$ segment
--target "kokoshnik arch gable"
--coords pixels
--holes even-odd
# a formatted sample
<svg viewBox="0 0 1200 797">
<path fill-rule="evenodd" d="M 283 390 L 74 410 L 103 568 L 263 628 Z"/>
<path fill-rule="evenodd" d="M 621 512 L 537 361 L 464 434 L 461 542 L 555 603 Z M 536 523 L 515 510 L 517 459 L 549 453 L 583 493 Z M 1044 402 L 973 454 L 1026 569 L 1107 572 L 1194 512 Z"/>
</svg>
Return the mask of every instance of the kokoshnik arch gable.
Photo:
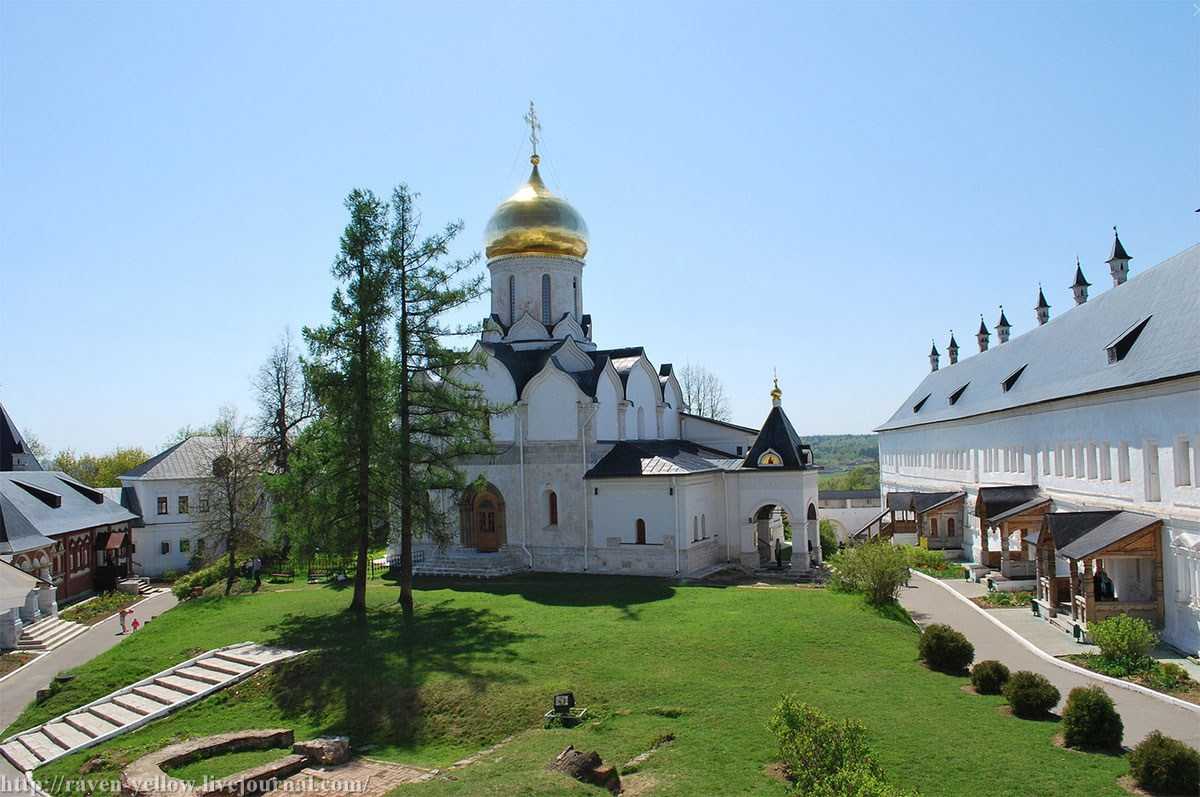
<svg viewBox="0 0 1200 797">
<path fill-rule="evenodd" d="M 760 429 L 715 421 L 689 414 L 671 364 L 654 367 L 642 346 L 602 349 L 593 340 L 593 317 L 584 311 L 584 272 L 589 252 L 588 227 L 570 203 L 550 192 L 540 176 L 536 118 L 531 111 L 532 169 L 527 182 L 497 208 L 485 229 L 485 250 L 491 281 L 491 310 L 475 348 L 482 364 L 459 377 L 480 386 L 488 402 L 508 408 L 490 422 L 498 453 L 462 461 L 465 477 L 476 485 L 461 495 L 450 548 L 440 551 L 429 539 L 416 539 L 417 571 L 498 574 L 515 570 L 656 574 L 695 574 L 728 562 L 756 566 L 769 560 L 775 541 L 783 537 L 783 515 L 791 517 L 795 568 L 806 569 L 819 562 L 817 467 L 783 409 L 778 383 L 771 392 L 772 406 Z"/>
</svg>

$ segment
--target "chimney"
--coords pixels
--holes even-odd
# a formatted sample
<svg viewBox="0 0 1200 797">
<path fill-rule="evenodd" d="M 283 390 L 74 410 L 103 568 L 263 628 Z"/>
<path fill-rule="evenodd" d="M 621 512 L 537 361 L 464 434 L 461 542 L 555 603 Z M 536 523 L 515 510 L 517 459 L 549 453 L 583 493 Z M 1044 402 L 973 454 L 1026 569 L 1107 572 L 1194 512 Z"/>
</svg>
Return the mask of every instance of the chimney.
<svg viewBox="0 0 1200 797">
<path fill-rule="evenodd" d="M 939 362 L 940 356 L 935 343 L 933 343 L 929 356 L 931 367 L 931 371 L 937 371 L 939 368 Z"/>
<path fill-rule="evenodd" d="M 990 334 L 981 315 L 979 330 L 976 337 L 978 342 L 980 353 L 985 352 L 988 348 Z"/>
<path fill-rule="evenodd" d="M 1129 263 L 1132 258 L 1128 255 L 1119 238 L 1116 226 L 1113 226 L 1114 239 L 1110 256 L 1107 261 L 1113 281 L 1114 287 L 1120 286 L 1127 280 L 1129 267 Z"/>
<path fill-rule="evenodd" d="M 959 347 L 954 337 L 953 329 L 950 331 L 951 337 L 948 347 L 949 363 L 951 365 L 957 364 L 958 361 Z"/>
<path fill-rule="evenodd" d="M 1043 325 L 1049 321 L 1049 312 L 1050 306 L 1046 300 L 1040 282 L 1037 303 L 1035 310 L 1039 325 Z"/>
<path fill-rule="evenodd" d="M 1071 287 L 1073 291 L 1076 305 L 1081 305 L 1088 300 L 1088 288 L 1090 284 L 1085 278 L 1082 272 L 1078 257 L 1077 258 L 1077 266 L 1074 283 Z"/>
<path fill-rule="evenodd" d="M 1000 305 L 1000 317 L 996 328 L 999 339 L 999 344 L 1003 344 L 1008 342 L 1010 335 L 1011 327 L 1005 315 L 1004 310 L 1002 305 Z"/>
</svg>

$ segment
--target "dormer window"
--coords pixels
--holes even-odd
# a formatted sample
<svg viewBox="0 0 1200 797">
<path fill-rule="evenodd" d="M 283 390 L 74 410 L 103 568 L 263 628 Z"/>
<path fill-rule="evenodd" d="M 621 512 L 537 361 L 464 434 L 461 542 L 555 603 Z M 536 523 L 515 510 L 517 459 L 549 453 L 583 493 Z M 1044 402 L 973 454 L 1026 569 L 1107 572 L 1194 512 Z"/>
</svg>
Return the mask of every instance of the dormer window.
<svg viewBox="0 0 1200 797">
<path fill-rule="evenodd" d="M 1125 358 L 1148 323 L 1152 316 L 1147 316 L 1146 318 L 1134 324 L 1106 346 L 1106 350 L 1109 364 L 1113 364 Z"/>
<path fill-rule="evenodd" d="M 1009 392 L 1019 379 L 1026 368 L 1028 364 L 1024 364 L 1006 378 L 1002 384 L 1004 392 Z"/>
<path fill-rule="evenodd" d="M 954 406 L 964 393 L 970 383 L 968 383 L 955 390 L 949 397 L 949 404 Z"/>
<path fill-rule="evenodd" d="M 919 400 L 912 408 L 913 413 L 918 413 L 922 409 L 926 402 L 929 398 L 931 394 L 926 394 L 926 396 Z"/>
<path fill-rule="evenodd" d="M 769 449 L 759 457 L 757 464 L 760 467 L 782 467 L 783 461 L 780 455 L 774 449 Z"/>
</svg>

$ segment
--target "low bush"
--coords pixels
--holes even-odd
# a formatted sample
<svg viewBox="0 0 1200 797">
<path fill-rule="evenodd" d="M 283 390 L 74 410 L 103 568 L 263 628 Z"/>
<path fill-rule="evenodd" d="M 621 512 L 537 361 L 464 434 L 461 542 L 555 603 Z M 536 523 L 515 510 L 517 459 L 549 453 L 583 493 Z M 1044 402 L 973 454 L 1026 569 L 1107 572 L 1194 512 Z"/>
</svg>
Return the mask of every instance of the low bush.
<svg viewBox="0 0 1200 797">
<path fill-rule="evenodd" d="M 832 522 L 827 520 L 822 520 L 819 524 L 819 537 L 822 556 L 823 560 L 829 559 L 835 555 L 839 549 L 837 534 L 834 526 Z"/>
<path fill-rule="evenodd" d="M 919 656 L 932 669 L 952 674 L 961 673 L 969 667 L 974 657 L 974 648 L 971 642 L 961 633 L 947 625 L 936 624 L 928 626 L 919 638 Z"/>
<path fill-rule="evenodd" d="M 1128 757 L 1132 775 L 1138 786 L 1154 793 L 1176 795 L 1194 795 L 1200 792 L 1200 753 L 1180 741 L 1164 736 L 1160 731 L 1154 731 L 1129 753 Z"/>
<path fill-rule="evenodd" d="M 775 709 L 769 724 L 779 743 L 780 754 L 789 771 L 798 792 L 811 792 L 821 783 L 833 777 L 843 769 L 858 765 L 871 769 L 875 767 L 867 747 L 865 726 L 854 720 L 835 720 L 816 708 L 789 695 L 785 697 Z"/>
<path fill-rule="evenodd" d="M 997 660 L 986 660 L 978 663 L 972 668 L 970 676 L 972 685 L 979 694 L 993 695 L 1000 694 L 1005 684 L 1009 680 L 1010 672 L 1007 666 Z"/>
<path fill-rule="evenodd" d="M 1144 619 L 1121 614 L 1088 625 L 1088 632 L 1094 642 L 1100 649 L 1100 656 L 1105 660 L 1111 674 L 1121 673 L 1118 677 L 1125 677 L 1149 670 L 1154 665 L 1149 653 L 1159 641 L 1150 624 Z"/>
<path fill-rule="evenodd" d="M 903 549 L 885 541 L 877 540 L 860 545 L 846 548 L 829 560 L 832 586 L 837 589 L 863 593 L 872 605 L 880 606 L 895 601 L 901 588 L 909 578 L 908 558 Z"/>
<path fill-rule="evenodd" d="M 219 582 L 224 582 L 228 573 L 228 560 L 220 559 L 203 568 L 180 577 L 174 581 L 171 588 L 176 597 L 181 600 L 185 599 L 190 596 L 193 588 L 198 587 L 206 589 Z M 239 576 L 241 571 L 239 563 Z"/>
<path fill-rule="evenodd" d="M 1060 697 L 1059 691 L 1042 675 L 1028 671 L 1019 671 L 1011 675 L 1002 691 L 1015 716 L 1028 719 L 1041 719 L 1053 709 Z"/>
<path fill-rule="evenodd" d="M 1062 719 L 1064 740 L 1068 747 L 1083 749 L 1104 750 L 1120 750 L 1123 734 L 1123 723 L 1110 696 L 1099 686 L 1073 688 L 1068 696 Z"/>
<path fill-rule="evenodd" d="M 1148 671 L 1143 674 L 1139 680 L 1146 685 L 1161 691 L 1178 691 L 1190 688 L 1194 682 L 1188 671 L 1181 666 L 1172 662 L 1155 662 L 1154 666 Z"/>
<path fill-rule="evenodd" d="M 780 754 L 792 781 L 792 794 L 821 797 L 906 797 L 911 793 L 900 790 L 888 783 L 880 767 L 873 759 L 866 741 L 865 726 L 854 720 L 835 720 L 813 706 L 800 702 L 794 695 L 788 695 L 778 704 L 771 717 L 770 726 L 779 743 Z"/>
</svg>

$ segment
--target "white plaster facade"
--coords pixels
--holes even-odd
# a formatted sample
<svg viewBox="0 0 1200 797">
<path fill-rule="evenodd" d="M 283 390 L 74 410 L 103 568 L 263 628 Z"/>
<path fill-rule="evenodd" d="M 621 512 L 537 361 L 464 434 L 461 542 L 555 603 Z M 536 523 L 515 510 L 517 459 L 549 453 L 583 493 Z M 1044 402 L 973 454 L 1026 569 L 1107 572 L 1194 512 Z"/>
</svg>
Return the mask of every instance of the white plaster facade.
<svg viewBox="0 0 1200 797">
<path fill-rule="evenodd" d="M 933 372 L 878 432 L 882 491 L 967 492 L 965 555 L 980 562 L 979 521 L 970 510 L 981 486 L 1031 485 L 1053 501 L 1053 512 L 1123 509 L 1163 520 L 1164 639 L 1185 651 L 1200 652 L 1200 377 L 1200 335 L 1196 321 L 1200 303 L 1200 247 L 1195 247 L 1033 330 L 1026 351 L 1012 349 L 1008 364 L 987 368 L 998 384 L 1026 357 L 1032 370 L 1039 355 L 1071 359 L 1019 377 L 1052 380 L 1065 368 L 1078 367 L 1082 374 L 1069 376 L 1078 384 L 1091 385 L 1104 378 L 1098 389 L 1023 403 L 1016 397 L 979 412 L 922 423 L 914 406 L 926 395 L 931 407 L 946 385 L 979 384 L 987 361 L 960 377 L 952 374 L 959 365 Z M 1104 361 L 1105 344 L 1144 316 L 1151 320 L 1122 362 Z M 965 363 L 1003 356 L 1022 341 L 1016 338 Z M 1096 360 L 1095 365 L 1077 365 L 1087 357 Z M 1145 369 L 1135 376 L 1121 367 Z M 1060 575 L 1066 572 L 1061 556 L 1057 564 Z"/>
</svg>

